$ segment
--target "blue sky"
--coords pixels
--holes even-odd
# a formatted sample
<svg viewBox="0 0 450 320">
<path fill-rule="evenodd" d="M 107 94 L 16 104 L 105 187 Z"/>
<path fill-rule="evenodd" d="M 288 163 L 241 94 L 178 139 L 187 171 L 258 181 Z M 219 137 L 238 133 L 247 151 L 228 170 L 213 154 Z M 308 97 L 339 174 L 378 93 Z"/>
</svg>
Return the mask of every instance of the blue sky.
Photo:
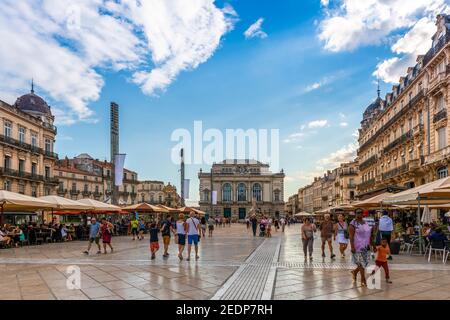
<svg viewBox="0 0 450 320">
<path fill-rule="evenodd" d="M 376 4 L 367 9 L 352 1 L 244 0 L 221 1 L 201 0 L 209 10 L 232 8 L 234 12 L 227 21 L 233 26 L 219 32 L 220 43 L 208 52 L 207 57 L 194 62 L 171 77 L 162 90 L 152 88 L 150 93 L 143 83 L 133 80 L 136 70 L 158 68 L 162 63 L 156 58 L 157 44 L 152 44 L 149 50 L 140 54 L 151 62 L 135 67 L 132 51 L 124 52 L 122 57 L 109 57 L 96 61 L 93 54 L 83 56 L 77 48 L 82 43 L 74 41 L 73 58 L 92 58 L 93 62 L 85 67 L 99 75 L 85 78 L 86 88 L 78 88 L 85 73 L 75 82 L 67 84 L 67 90 L 55 94 L 57 78 L 40 77 L 39 70 L 26 64 L 26 55 L 4 59 L 18 59 L 17 64 L 23 63 L 27 74 L 20 71 L 1 70 L 22 79 L 9 86 L 0 86 L 1 99 L 5 100 L 27 90 L 26 82 L 32 75 L 37 81 L 37 93 L 47 99 L 56 110 L 60 120 L 56 148 L 60 158 L 86 152 L 99 159 L 109 158 L 109 103 L 115 100 L 120 106 L 120 151 L 127 154 L 126 167 L 138 172 L 140 179 L 157 179 L 179 185 L 178 167 L 171 162 L 171 150 L 175 143 L 170 141 L 171 132 L 181 127 L 193 131 L 193 121 L 202 120 L 204 128 L 231 129 L 280 129 L 280 166 L 286 173 L 286 198 L 317 175 L 356 155 L 355 135 L 363 110 L 376 96 L 376 71 L 381 79 L 381 91 L 384 96 L 398 76 L 405 72 L 404 66 L 411 63 L 414 55 L 428 45 L 427 36 L 433 31 L 430 26 L 437 11 L 447 7 L 447 0 L 437 10 L 433 1 L 417 1 L 416 10 L 408 11 L 408 21 L 378 28 L 369 25 L 368 19 L 387 19 L 381 14 L 383 1 L 370 0 Z M 198 199 L 197 173 L 200 168 L 208 169 L 207 165 L 186 167 L 186 176 L 192 180 L 190 198 L 193 202 Z M 399 48 L 398 42 L 407 35 L 415 35 L 426 27 L 425 38 L 418 39 L 414 48 Z M 363 24 L 358 33 L 339 26 L 343 19 L 348 22 L 357 20 Z M 253 37 L 245 37 L 244 32 L 259 19 L 263 20 Z M 92 79 L 98 87 L 98 93 L 82 96 Z M 70 92 L 80 96 L 81 103 L 71 101 Z M 13 1 L 5 5 L 12 13 L 17 7 Z M 56 12 L 41 12 L 56 21 Z M 76 71 L 68 70 L 64 77 L 75 77 Z M 368 11 L 366 19 L 353 10 Z M 123 60 L 127 60 L 127 68 L 118 64 Z M 63 46 L 63 41 L 55 41 L 55 46 Z M 173 63 L 169 58 L 163 64 Z M 345 2 L 347 9 L 340 7 Z"/>
</svg>

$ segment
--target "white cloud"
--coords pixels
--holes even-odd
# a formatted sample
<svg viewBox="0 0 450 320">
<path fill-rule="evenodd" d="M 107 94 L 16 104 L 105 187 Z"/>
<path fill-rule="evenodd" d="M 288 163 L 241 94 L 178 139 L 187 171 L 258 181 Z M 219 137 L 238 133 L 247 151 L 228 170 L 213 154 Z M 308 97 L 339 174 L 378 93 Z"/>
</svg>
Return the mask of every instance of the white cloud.
<svg viewBox="0 0 450 320">
<path fill-rule="evenodd" d="M 327 7 L 328 7 L 329 3 L 329 0 L 320 0 L 322 6 Z"/>
<path fill-rule="evenodd" d="M 405 75 L 407 68 L 416 64 L 416 59 L 418 55 L 426 53 L 431 46 L 431 38 L 436 30 L 435 24 L 433 19 L 426 17 L 424 17 L 417 22 L 404 36 L 400 38 L 392 45 L 391 49 L 394 53 L 403 55 L 386 59 L 377 65 L 373 75 L 388 83 L 398 83 L 400 77 Z"/>
<path fill-rule="evenodd" d="M 391 49 L 396 56 L 385 59 L 379 63 L 373 75 L 388 83 L 397 83 L 400 76 L 406 75 L 406 69 L 410 66 L 414 66 L 417 55 L 426 53 L 431 44 L 431 37 L 435 31 L 434 22 L 437 14 L 450 11 L 449 0 L 422 0 L 408 1 L 406 6 L 404 0 L 339 0 L 332 10 L 325 5 L 324 12 L 324 17 L 319 27 L 319 39 L 323 41 L 325 49 L 334 52 L 352 50 L 362 46 L 379 44 L 393 38 L 398 37 Z M 397 34 L 392 36 L 396 32 L 401 32 L 400 38 Z"/>
<path fill-rule="evenodd" d="M 325 17 L 320 25 L 319 39 L 323 41 L 325 49 L 335 52 L 354 49 L 360 46 L 378 44 L 387 36 L 393 32 L 405 28 L 411 28 L 421 17 L 435 18 L 436 14 L 443 12 L 447 6 L 447 0 L 422 0 L 408 1 L 407 6 L 404 0 L 340 0 L 334 9 L 325 8 Z"/>
<path fill-rule="evenodd" d="M 348 125 L 348 123 L 346 122 L 342 122 L 338 125 L 341 127 L 347 127 Z"/>
<path fill-rule="evenodd" d="M 309 92 L 319 89 L 322 85 L 323 84 L 319 82 L 315 82 L 315 83 L 309 85 L 305 87 L 304 92 Z"/>
<path fill-rule="evenodd" d="M 333 82 L 337 79 L 342 77 L 348 75 L 348 71 L 343 70 L 339 70 L 336 74 L 330 75 L 324 77 L 318 81 L 306 86 L 303 90 L 303 93 L 307 93 L 318 89 Z"/>
<path fill-rule="evenodd" d="M 93 112 L 89 107 L 90 103 L 99 99 L 104 83 L 101 70 L 130 70 L 133 74 L 133 81 L 140 86 L 145 94 L 153 94 L 159 90 L 164 90 L 183 71 L 195 69 L 210 58 L 219 46 L 222 36 L 232 28 L 238 16 L 231 6 L 227 4 L 222 10 L 216 7 L 213 0 L 197 0 L 187 2 L 183 0 L 162 1 L 158 0 L 137 1 L 131 0 L 80 0 L 75 3 L 70 0 L 57 0 L 25 1 L 3 0 L 0 15 L 0 38 L 3 44 L 8 44 L 8 50 L 0 50 L 0 97 L 11 103 L 28 88 L 30 79 L 34 77 L 38 86 L 38 93 L 52 98 L 60 106 L 52 110 L 59 115 L 58 123 L 70 124 L 80 120 L 86 121 L 92 118 Z"/>
<path fill-rule="evenodd" d="M 358 146 L 358 142 L 353 142 L 330 154 L 329 156 L 318 161 L 318 164 L 326 169 L 333 169 L 337 167 L 342 163 L 351 161 L 355 159 Z"/>
<path fill-rule="evenodd" d="M 313 128 L 321 128 L 327 126 L 328 122 L 328 120 L 316 120 L 308 123 L 308 128 L 312 129 Z"/>
<path fill-rule="evenodd" d="M 245 38 L 248 39 L 254 38 L 257 37 L 263 39 L 267 37 L 268 35 L 262 29 L 262 23 L 264 22 L 264 18 L 259 18 L 256 22 L 251 25 L 244 33 Z"/>
</svg>

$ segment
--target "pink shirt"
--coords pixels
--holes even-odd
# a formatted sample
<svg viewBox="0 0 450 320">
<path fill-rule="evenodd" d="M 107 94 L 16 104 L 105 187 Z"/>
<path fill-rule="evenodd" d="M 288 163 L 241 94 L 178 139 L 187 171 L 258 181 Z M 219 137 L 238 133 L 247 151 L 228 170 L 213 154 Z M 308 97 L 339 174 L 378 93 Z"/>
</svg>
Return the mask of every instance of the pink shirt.
<svg viewBox="0 0 450 320">
<path fill-rule="evenodd" d="M 370 240 L 372 229 L 367 222 L 365 222 L 361 224 L 355 220 L 353 220 L 350 224 L 355 228 L 354 241 L 355 251 L 359 252 L 366 248 L 370 245 Z"/>
</svg>

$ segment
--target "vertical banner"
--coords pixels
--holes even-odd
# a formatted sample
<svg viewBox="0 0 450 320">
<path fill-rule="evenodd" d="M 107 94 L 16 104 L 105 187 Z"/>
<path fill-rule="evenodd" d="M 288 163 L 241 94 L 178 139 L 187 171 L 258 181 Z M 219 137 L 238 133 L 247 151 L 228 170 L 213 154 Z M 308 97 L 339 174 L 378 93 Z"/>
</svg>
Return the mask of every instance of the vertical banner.
<svg viewBox="0 0 450 320">
<path fill-rule="evenodd" d="M 184 182 L 184 198 L 186 199 L 190 199 L 189 193 L 190 191 L 190 179 L 185 179 Z"/>
<path fill-rule="evenodd" d="M 213 191 L 212 194 L 212 203 L 213 205 L 217 205 L 217 191 Z"/>
<path fill-rule="evenodd" d="M 115 157 L 114 165 L 115 167 L 115 186 L 121 186 L 123 181 L 123 173 L 124 165 L 126 154 L 116 154 Z"/>
</svg>

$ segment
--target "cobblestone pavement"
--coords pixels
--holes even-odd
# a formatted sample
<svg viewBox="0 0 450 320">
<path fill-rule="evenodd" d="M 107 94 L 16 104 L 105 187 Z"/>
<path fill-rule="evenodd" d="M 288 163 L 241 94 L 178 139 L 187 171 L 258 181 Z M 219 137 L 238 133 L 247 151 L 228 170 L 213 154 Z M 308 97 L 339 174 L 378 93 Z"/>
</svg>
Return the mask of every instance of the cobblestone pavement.
<svg viewBox="0 0 450 320">
<path fill-rule="evenodd" d="M 253 238 L 243 225 L 233 225 L 232 227 L 218 228 L 213 238 L 202 238 L 200 246 L 200 260 L 179 262 L 177 256 L 177 246 L 171 243 L 169 259 L 163 259 L 159 251 L 156 260 L 150 260 L 148 240 L 132 241 L 130 237 L 113 237 L 114 254 L 96 255 L 93 247 L 89 256 L 82 254 L 88 242 L 78 242 L 50 244 L 13 249 L 0 250 L 0 300 L 13 299 L 174 299 L 180 300 L 199 299 L 388 299 L 450 299 L 450 265 L 444 265 L 436 259 L 429 263 L 422 256 L 396 255 L 391 264 L 393 284 L 387 285 L 383 282 L 381 288 L 377 290 L 362 288 L 352 283 L 349 270 L 353 267 L 348 258 L 333 261 L 329 258 L 321 259 L 319 240 L 315 242 L 314 262 L 305 262 L 300 245 L 299 224 L 286 229 L 286 233 L 275 232 L 272 239 Z M 67 266 L 80 266 L 81 274 L 81 290 L 67 290 Z"/>
</svg>

